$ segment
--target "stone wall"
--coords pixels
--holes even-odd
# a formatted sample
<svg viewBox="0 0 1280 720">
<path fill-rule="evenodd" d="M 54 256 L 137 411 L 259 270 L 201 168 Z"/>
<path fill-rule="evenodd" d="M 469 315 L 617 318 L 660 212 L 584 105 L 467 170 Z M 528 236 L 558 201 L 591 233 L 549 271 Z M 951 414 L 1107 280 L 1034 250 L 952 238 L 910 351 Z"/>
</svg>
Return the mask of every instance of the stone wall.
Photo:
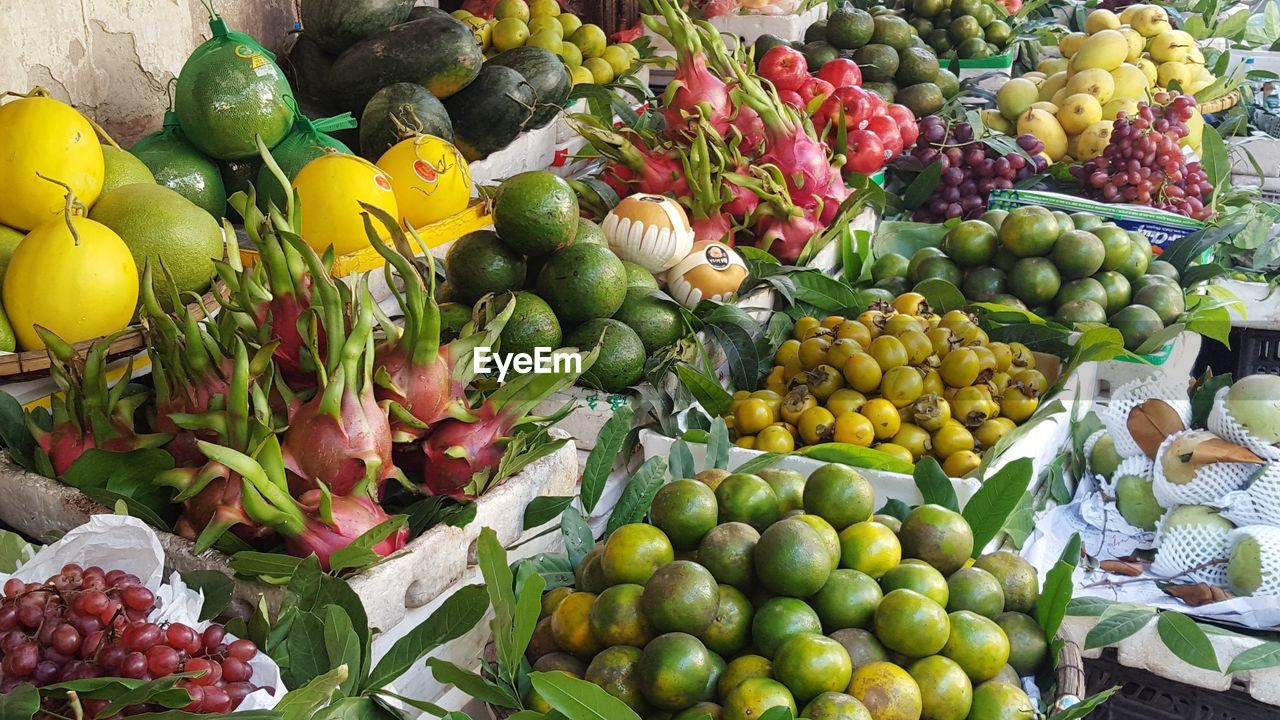
<svg viewBox="0 0 1280 720">
<path fill-rule="evenodd" d="M 208 13 L 201 0 L 0 0 L 0 47 L 6 50 L 6 59 L 0 63 L 0 91 L 26 91 L 39 84 L 92 117 L 125 146 L 158 127 L 167 104 L 167 88 L 193 49 L 209 38 Z M 212 0 L 231 28 L 251 34 L 268 49 L 277 50 L 297 18 L 293 0 Z"/>
</svg>

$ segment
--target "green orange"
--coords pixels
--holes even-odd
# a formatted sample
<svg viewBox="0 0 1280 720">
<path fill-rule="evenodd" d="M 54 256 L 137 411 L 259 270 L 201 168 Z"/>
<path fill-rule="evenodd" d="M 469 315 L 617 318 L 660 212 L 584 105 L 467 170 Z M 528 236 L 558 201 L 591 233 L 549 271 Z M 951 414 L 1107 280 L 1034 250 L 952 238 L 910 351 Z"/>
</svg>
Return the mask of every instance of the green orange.
<svg viewBox="0 0 1280 720">
<path fill-rule="evenodd" d="M 802 633 L 793 636 L 780 646 L 773 660 L 774 677 L 787 686 L 798 701 L 805 702 L 825 692 L 837 692 L 847 688 L 852 674 L 852 665 L 848 654 L 840 643 L 818 634 Z"/>
<path fill-rule="evenodd" d="M 674 561 L 659 568 L 645 586 L 641 599 L 641 607 L 651 627 L 658 633 L 681 632 L 697 635 L 705 631 L 714 621 L 719 602 L 719 590 L 715 579 L 707 569 L 693 561 Z"/>
<path fill-rule="evenodd" d="M 747 679 L 758 678 L 765 678 L 772 679 L 772 664 L 770 660 L 759 655 L 742 655 L 729 662 L 721 675 L 717 685 L 718 697 L 723 700 L 732 689 Z"/>
<path fill-rule="evenodd" d="M 922 711 L 921 720 L 965 720 L 969 713 L 972 700 L 972 686 L 967 674 L 953 661 L 939 654 L 918 660 L 910 666 L 909 672 L 920 688 L 922 696 Z"/>
<path fill-rule="evenodd" d="M 740 589 L 746 589 L 754 584 L 755 578 L 753 551 L 760 537 L 760 532 L 746 523 L 738 522 L 731 522 L 719 525 L 707 533 L 700 544 L 697 553 L 699 562 L 710 571 L 718 582 L 735 586 Z"/>
<path fill-rule="evenodd" d="M 876 636 L 888 649 L 916 658 L 935 654 L 942 650 L 950 635 L 950 621 L 945 611 L 939 604 L 912 590 L 899 589 L 886 594 L 877 608 L 873 624 Z"/>
<path fill-rule="evenodd" d="M 771 598 L 757 607 L 752 622 L 752 637 L 755 649 L 761 655 L 767 658 L 772 658 L 783 643 L 794 634 L 806 632 L 820 634 L 823 627 L 818 616 L 808 604 L 795 598 Z"/>
<path fill-rule="evenodd" d="M 778 520 L 781 514 L 781 506 L 777 495 L 770 484 L 759 476 L 742 473 L 734 473 L 725 478 L 714 491 L 719 509 L 718 518 L 720 523 L 735 522 L 744 522 L 761 531 Z"/>
<path fill-rule="evenodd" d="M 839 534 L 827 521 L 816 515 L 804 513 L 790 516 L 791 518 L 804 522 L 816 531 L 830 554 L 833 568 L 838 565 L 841 552 Z"/>
<path fill-rule="evenodd" d="M 842 692 L 825 692 L 812 699 L 801 711 L 801 715 L 809 720 L 874 720 L 863 704 L 852 696 Z"/>
<path fill-rule="evenodd" d="M 970 720 L 1032 720 L 1035 716 L 1034 706 L 1026 694 L 1019 688 L 1009 684 L 995 681 L 988 681 L 976 687 L 973 692 L 973 698 L 969 716 Z"/>
<path fill-rule="evenodd" d="M 697 638 L 685 633 L 669 633 L 657 637 L 644 648 L 637 667 L 639 686 L 644 697 L 658 709 L 672 711 L 682 710 L 698 702 L 707 700 L 707 686 L 714 669 L 711 654 Z"/>
<path fill-rule="evenodd" d="M 943 607 L 947 605 L 949 594 L 948 584 L 945 577 L 933 567 L 919 560 L 911 559 L 904 561 L 896 567 L 889 570 L 879 581 L 883 592 L 890 592 L 897 589 L 908 589 L 913 590 L 929 598 Z"/>
<path fill-rule="evenodd" d="M 920 688 L 907 671 L 896 665 L 886 662 L 875 662 L 861 667 L 853 673 L 848 692 L 865 706 L 874 720 L 919 720 L 922 712 L 922 700 Z"/>
<path fill-rule="evenodd" d="M 903 557 L 922 559 L 946 576 L 961 568 L 969 559 L 973 551 L 974 540 L 972 531 L 965 519 L 957 512 L 936 504 L 926 504 L 913 509 L 904 521 L 898 535 L 901 542 Z"/>
<path fill-rule="evenodd" d="M 841 549 L 840 567 L 857 570 L 877 580 L 900 563 L 902 550 L 898 537 L 886 526 L 870 521 L 863 521 L 848 526 L 840 533 Z"/>
<path fill-rule="evenodd" d="M 722 720 L 755 720 L 774 707 L 788 707 L 793 714 L 796 710 L 795 700 L 790 691 L 782 684 L 775 680 L 763 678 L 752 678 L 744 681 L 731 690 L 724 700 L 722 712 Z"/>
<path fill-rule="evenodd" d="M 661 488 L 654 498 L 650 512 L 652 524 L 664 532 L 676 550 L 689 550 L 696 549 L 700 541 L 717 523 L 718 510 L 715 494 L 708 486 L 696 480 L 682 479 L 670 483 Z"/>
<path fill-rule="evenodd" d="M 804 488 L 803 501 L 805 512 L 819 516 L 831 524 L 834 529 L 840 531 L 855 523 L 868 520 L 874 511 L 875 494 L 869 482 L 855 470 L 847 466 L 833 463 L 819 467 L 809 477 Z"/>
<path fill-rule="evenodd" d="M 858 628 L 847 628 L 830 634 L 831 638 L 841 643 L 849 654 L 854 669 L 873 662 L 888 661 L 888 651 L 870 630 Z"/>
<path fill-rule="evenodd" d="M 785 513 L 803 507 L 803 492 L 806 485 L 806 478 L 797 471 L 777 468 L 769 468 L 759 472 L 759 476 L 767 481 L 774 490 L 779 501 L 780 509 Z"/>
<path fill-rule="evenodd" d="M 605 646 L 627 645 L 642 648 L 652 639 L 653 634 L 646 617 L 641 608 L 641 600 L 644 589 L 641 585 L 627 583 L 610 587 L 599 594 L 590 612 L 590 624 L 593 635 Z"/>
<path fill-rule="evenodd" d="M 543 595 L 541 605 L 540 618 L 550 617 L 561 601 L 574 592 L 573 587 L 561 586 L 548 591 Z"/>
<path fill-rule="evenodd" d="M 1005 633 L 1010 645 L 1009 663 L 1019 675 L 1034 675 L 1048 656 L 1048 646 L 1044 631 L 1035 618 L 1023 613 L 1013 612 L 1005 612 L 994 619 Z"/>
<path fill-rule="evenodd" d="M 808 601 L 821 619 L 825 631 L 829 633 L 848 628 L 870 628 L 876 608 L 883 596 L 881 588 L 870 576 L 853 569 L 842 568 L 832 571 L 825 585 Z"/>
<path fill-rule="evenodd" d="M 657 568 L 674 560 L 674 550 L 667 536 L 659 529 L 651 525 L 639 523 L 620 526 L 609 538 L 600 561 L 605 581 L 611 585 L 625 583 L 646 584 Z"/>
<path fill-rule="evenodd" d="M 951 612 L 966 610 L 994 619 L 1004 611 L 1004 594 L 1000 582 L 987 571 L 974 567 L 959 569 L 947 579 L 950 595 L 946 607 Z"/>
<path fill-rule="evenodd" d="M 639 674 L 638 668 L 642 653 L 640 648 L 628 646 L 617 646 L 607 648 L 596 655 L 589 664 L 584 678 L 600 687 L 621 701 L 637 713 L 643 715 L 649 711 L 649 705 L 640 691 Z"/>
<path fill-rule="evenodd" d="M 995 621 L 970 611 L 960 611 L 949 614 L 950 633 L 940 653 L 955 661 L 976 684 L 995 677 L 1007 663 L 1010 655 L 1010 645 L 1007 636 Z"/>
<path fill-rule="evenodd" d="M 808 597 L 821 589 L 826 582 L 832 569 L 829 551 L 817 531 L 805 522 L 793 519 L 786 519 L 773 524 L 762 533 L 754 551 L 754 564 L 757 577 L 764 588 L 775 594 L 797 597 Z"/>
<path fill-rule="evenodd" d="M 719 597 L 717 610 L 713 621 L 700 636 L 709 650 L 724 656 L 733 656 L 745 649 L 751 640 L 751 623 L 754 612 L 751 602 L 742 592 L 731 586 L 722 584 L 718 588 Z"/>
<path fill-rule="evenodd" d="M 601 649 L 601 645 L 592 632 L 589 618 L 597 596 L 593 593 L 575 592 L 564 599 L 551 616 L 551 629 L 556 642 L 563 650 L 579 657 L 591 657 Z"/>
</svg>

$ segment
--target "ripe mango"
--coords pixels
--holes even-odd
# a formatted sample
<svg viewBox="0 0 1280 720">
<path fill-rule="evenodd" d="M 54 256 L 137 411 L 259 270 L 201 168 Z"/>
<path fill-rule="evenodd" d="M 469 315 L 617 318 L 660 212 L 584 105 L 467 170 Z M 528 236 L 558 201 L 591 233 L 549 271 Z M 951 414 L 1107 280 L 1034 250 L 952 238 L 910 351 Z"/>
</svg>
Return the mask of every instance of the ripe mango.
<svg viewBox="0 0 1280 720">
<path fill-rule="evenodd" d="M 1194 94 L 1214 83 L 1217 79 L 1206 68 L 1200 67 L 1197 75 L 1194 77 L 1185 90 L 1190 94 Z"/>
<path fill-rule="evenodd" d="M 1157 84 L 1161 87 L 1172 88 L 1176 81 L 1178 88 L 1185 91 L 1193 79 L 1190 67 L 1181 62 L 1170 61 L 1161 63 L 1157 69 Z"/>
<path fill-rule="evenodd" d="M 1153 84 L 1157 81 L 1158 75 L 1157 65 L 1150 58 L 1142 57 L 1132 63 L 1141 70 L 1148 78 L 1149 84 Z"/>
<path fill-rule="evenodd" d="M 1132 62 L 1141 57 L 1146 45 L 1146 39 L 1139 33 L 1130 27 L 1123 27 L 1118 30 L 1124 34 L 1129 45 L 1129 52 L 1126 61 Z"/>
<path fill-rule="evenodd" d="M 1077 52 L 1087 39 L 1088 35 L 1078 32 L 1073 32 L 1061 38 L 1058 43 L 1059 50 L 1063 58 L 1069 59 Z"/>
<path fill-rule="evenodd" d="M 1052 114 L 1042 109 L 1031 107 L 1019 117 L 1016 131 L 1020 134 L 1030 134 L 1039 138 L 1044 144 L 1044 152 L 1055 163 L 1067 154 L 1067 139 L 1066 134 L 1056 117 Z"/>
<path fill-rule="evenodd" d="M 1184 31 L 1169 29 L 1151 38 L 1147 45 L 1147 50 L 1155 61 L 1160 63 L 1169 62 L 1184 62 L 1189 58 L 1190 52 L 1195 46 L 1194 38 Z"/>
<path fill-rule="evenodd" d="M 1096 97 L 1087 93 L 1076 93 L 1067 97 L 1062 103 L 1058 103 L 1059 107 L 1056 117 L 1063 130 L 1069 135 L 1077 135 L 1083 132 L 1093 124 L 1101 120 L 1102 114 L 1101 105 Z"/>
<path fill-rule="evenodd" d="M 1091 95 L 1101 104 L 1109 101 L 1115 95 L 1116 87 L 1115 79 L 1109 71 L 1101 68 L 1091 68 L 1079 71 L 1068 80 L 1065 86 L 1068 95 L 1083 93 Z"/>
<path fill-rule="evenodd" d="M 1045 101 L 1039 101 L 1032 104 L 1031 108 L 1042 110 L 1056 116 L 1058 108 L 1056 105 L 1051 102 Z"/>
<path fill-rule="evenodd" d="M 1051 99 L 1056 92 L 1064 87 L 1068 80 L 1068 74 L 1064 71 L 1050 74 L 1038 87 L 1038 97 L 1040 101 L 1047 101 Z"/>
<path fill-rule="evenodd" d="M 1094 68 L 1100 68 L 1109 72 L 1119 66 L 1129 56 L 1129 43 L 1123 33 L 1113 29 L 1105 29 L 1089 37 L 1070 60 L 1071 68 L 1078 71 Z"/>
<path fill-rule="evenodd" d="M 1149 94 L 1150 82 L 1144 72 L 1134 64 L 1128 63 L 1124 63 L 1110 73 L 1114 81 L 1114 91 L 1112 97 L 1125 97 L 1146 100 Z"/>
<path fill-rule="evenodd" d="M 1050 100 L 1049 102 L 1060 108 L 1069 95 L 1069 90 L 1065 87 L 1058 90 Z"/>
<path fill-rule="evenodd" d="M 1191 117 L 1185 123 L 1188 129 L 1188 134 L 1180 140 L 1180 145 L 1188 147 L 1194 151 L 1199 152 L 1201 148 L 1204 126 L 1204 121 L 1200 112 L 1197 108 L 1193 108 Z"/>
<path fill-rule="evenodd" d="M 1112 121 L 1103 119 L 1093 123 L 1080 134 L 1076 138 L 1075 156 L 1077 160 L 1084 161 L 1100 155 L 1109 143 L 1113 127 Z"/>
<path fill-rule="evenodd" d="M 1127 25 L 1132 25 L 1132 20 L 1136 13 L 1150 6 L 1149 4 L 1142 3 L 1130 5 L 1122 9 L 1118 16 L 1121 23 Z"/>
<path fill-rule="evenodd" d="M 1039 90 L 1032 81 L 1023 77 L 1008 80 L 997 92 L 996 97 L 997 106 L 1001 115 L 1011 121 L 1015 121 L 1030 105 L 1039 99 Z"/>
<path fill-rule="evenodd" d="M 981 109 L 979 114 L 985 126 L 990 129 L 1006 135 L 1013 135 L 1015 131 L 1013 123 L 998 110 L 994 109 Z"/>
<path fill-rule="evenodd" d="M 1091 35 L 1107 29 L 1118 29 L 1121 24 L 1120 18 L 1113 12 L 1109 10 L 1098 8 L 1089 13 L 1086 18 L 1085 25 L 1085 32 Z"/>
<path fill-rule="evenodd" d="M 1043 58 L 1037 65 L 1036 70 L 1044 73 L 1048 76 L 1064 71 L 1068 69 L 1069 59 L 1057 57 Z"/>
<path fill-rule="evenodd" d="M 1167 12 L 1161 7 L 1153 5 L 1147 5 L 1131 15 L 1127 23 L 1145 37 L 1152 38 L 1172 28 Z"/>
<path fill-rule="evenodd" d="M 1115 120 L 1119 112 L 1124 112 L 1130 117 L 1134 116 L 1138 110 L 1138 100 L 1131 97 L 1115 97 L 1102 106 L 1102 119 L 1109 122 Z"/>
</svg>

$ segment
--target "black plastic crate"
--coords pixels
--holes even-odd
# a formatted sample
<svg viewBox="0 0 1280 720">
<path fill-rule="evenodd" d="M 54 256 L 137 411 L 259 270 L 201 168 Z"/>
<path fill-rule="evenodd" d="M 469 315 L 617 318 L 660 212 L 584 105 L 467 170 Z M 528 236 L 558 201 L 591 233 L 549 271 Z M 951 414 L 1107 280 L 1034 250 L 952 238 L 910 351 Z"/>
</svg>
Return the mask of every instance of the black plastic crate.
<svg viewBox="0 0 1280 720">
<path fill-rule="evenodd" d="M 1238 360 L 1236 370 L 1236 378 L 1254 374 L 1280 375 L 1280 331 L 1245 328 L 1241 333 L 1238 348 Z"/>
<path fill-rule="evenodd" d="M 1216 692 L 1166 679 L 1143 670 L 1123 666 L 1117 661 L 1115 651 L 1109 648 L 1100 658 L 1084 660 L 1087 691 L 1092 694 L 1120 684 L 1121 689 L 1089 716 L 1089 720 L 1274 720 L 1280 716 L 1280 708 L 1261 703 L 1243 691 L 1233 688 L 1225 692 Z"/>
</svg>

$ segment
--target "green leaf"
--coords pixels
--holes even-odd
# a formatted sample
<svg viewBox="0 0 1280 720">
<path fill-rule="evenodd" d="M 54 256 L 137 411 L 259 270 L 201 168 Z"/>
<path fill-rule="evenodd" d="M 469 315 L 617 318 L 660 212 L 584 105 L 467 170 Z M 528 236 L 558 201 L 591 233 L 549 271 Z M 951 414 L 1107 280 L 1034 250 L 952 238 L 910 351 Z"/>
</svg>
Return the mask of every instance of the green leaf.
<svg viewBox="0 0 1280 720">
<path fill-rule="evenodd" d="M 930 197 L 940 180 L 942 168 L 940 163 L 932 163 L 924 168 L 913 180 L 903 193 L 903 205 L 908 210 L 913 210 L 921 206 Z"/>
<path fill-rule="evenodd" d="M 37 548 L 28 542 L 21 536 L 16 533 L 6 530 L 0 530 L 0 573 L 11 573 L 33 556 Z"/>
<path fill-rule="evenodd" d="M 1234 658 L 1227 669 L 1227 674 L 1270 668 L 1280 666 L 1280 642 L 1274 641 L 1266 641 L 1241 653 Z"/>
<path fill-rule="evenodd" d="M 421 700 L 417 700 L 410 698 L 385 690 L 379 690 L 374 693 L 376 697 L 380 696 L 394 699 L 408 706 L 433 716 L 449 719 L 451 715 L 456 716 L 460 713 L 449 713 L 437 705 Z M 463 717 L 467 717 L 464 713 Z"/>
<path fill-rule="evenodd" d="M 1009 517 L 1026 493 L 1032 480 L 1033 466 L 1031 458 L 1019 458 L 1009 463 L 987 479 L 966 505 L 962 514 L 972 529 L 974 538 L 973 558 L 979 557 L 988 543 L 1001 531 Z"/>
<path fill-rule="evenodd" d="M 859 306 L 858 298 L 853 289 L 841 282 L 816 270 L 808 270 L 791 274 L 796 287 L 796 297 L 799 302 L 806 303 L 828 312 L 835 312 Z"/>
<path fill-rule="evenodd" d="M 642 521 L 648 513 L 654 497 L 664 482 L 666 471 L 666 461 L 659 457 L 652 457 L 645 461 L 629 481 L 609 519 L 606 527 L 605 538 L 612 534 L 619 526 Z"/>
<path fill-rule="evenodd" d="M 514 618 L 514 645 L 518 653 L 517 658 L 523 659 L 540 618 L 542 593 L 545 588 L 545 580 L 539 575 L 531 575 L 520 589 L 516 604 Z M 504 669 L 514 677 L 519 672 L 519 661 L 516 666 Z"/>
<path fill-rule="evenodd" d="M 233 571 L 240 575 L 248 577 L 268 577 L 280 580 L 274 584 L 287 584 L 304 559 L 278 553 L 269 553 L 254 551 L 242 551 L 232 556 L 230 566 Z"/>
<path fill-rule="evenodd" d="M 717 417 L 712 422 L 706 453 L 708 468 L 723 469 L 727 468 L 729 451 L 731 444 L 727 427 L 723 418 Z"/>
<path fill-rule="evenodd" d="M 486 703 L 503 707 L 517 709 L 521 707 L 520 701 L 510 689 L 494 683 L 471 671 L 462 668 L 450 662 L 436 658 L 428 658 L 427 665 L 438 682 L 455 686 L 471 697 Z"/>
<path fill-rule="evenodd" d="M 34 685 L 23 683 L 7 693 L 0 695 L 0 718 L 7 720 L 30 720 L 40 706 L 40 693 Z"/>
<path fill-rule="evenodd" d="M 523 648 L 516 648 L 514 632 L 516 601 L 514 590 L 514 576 L 508 564 L 506 551 L 491 528 L 483 528 L 477 541 L 477 561 L 485 582 L 485 588 L 495 615 L 490 623 L 499 661 L 507 669 L 518 667 Z"/>
<path fill-rule="evenodd" d="M 590 513 L 595 509 L 619 453 L 622 449 L 631 426 L 633 413 L 631 405 L 625 405 L 616 409 L 603 426 L 597 438 L 596 443 L 588 455 L 582 475 L 580 495 L 584 511 Z"/>
<path fill-rule="evenodd" d="M 1104 703 L 1122 687 L 1115 686 L 1095 694 L 1068 708 L 1055 713 L 1049 717 L 1049 720 L 1083 720 Z"/>
<path fill-rule="evenodd" d="M 760 720 L 794 720 L 795 715 L 788 706 L 776 706 L 767 710 L 760 716 Z"/>
<path fill-rule="evenodd" d="M 288 663 L 282 666 L 282 678 L 287 686 L 299 686 L 307 684 L 316 677 L 330 672 L 334 667 L 328 663 L 328 652 L 324 643 L 325 624 L 321 616 L 314 612 L 304 611 L 298 614 L 293 621 L 291 630 L 284 642 L 288 655 Z"/>
<path fill-rule="evenodd" d="M 1212 644 L 1202 628 L 1188 616 L 1178 612 L 1162 612 L 1157 620 L 1157 632 L 1168 649 L 1177 657 L 1190 665 L 1215 672 L 1220 672 L 1220 667 Z"/>
<path fill-rule="evenodd" d="M 676 367 L 677 376 L 682 385 L 691 393 L 693 397 L 706 412 L 714 416 L 720 416 L 727 412 L 732 400 L 730 393 L 716 380 L 705 373 L 686 363 L 679 363 Z"/>
<path fill-rule="evenodd" d="M 337 688 L 345 682 L 350 670 L 345 666 L 341 666 L 314 678 L 304 686 L 290 691 L 281 699 L 274 709 L 282 714 L 282 720 L 310 720 L 319 709 L 328 704 Z"/>
<path fill-rule="evenodd" d="M 359 570 L 384 560 L 383 556 L 375 552 L 373 548 L 401 529 L 407 526 L 408 517 L 404 515 L 394 515 L 363 533 L 349 544 L 333 552 L 330 558 L 330 571 L 336 574 L 346 570 Z"/>
<path fill-rule="evenodd" d="M 489 604 L 484 589 L 477 585 L 468 585 L 459 589 L 446 599 L 426 620 L 394 643 L 369 674 L 361 689 L 365 692 L 382 688 L 394 681 L 422 657 L 444 643 L 457 639 L 476 626 L 487 612 Z"/>
<path fill-rule="evenodd" d="M 528 578 L 535 574 L 543 578 L 547 589 L 573 585 L 575 581 L 574 574 L 574 569 L 565 555 L 558 553 L 541 553 L 519 561 L 516 566 L 516 586 L 518 590 Z"/>
<path fill-rule="evenodd" d="M 1113 605 L 1102 612 L 1100 620 L 1088 633 L 1085 640 L 1085 649 L 1094 649 L 1113 645 L 1133 635 L 1147 626 L 1156 613 L 1155 609 L 1147 606 L 1126 605 Z"/>
<path fill-rule="evenodd" d="M 524 515 L 524 529 L 528 530 L 539 527 L 559 517 L 574 500 L 574 496 L 540 496 L 534 498 L 526 508 Z"/>
<path fill-rule="evenodd" d="M 576 509 L 570 508 L 561 515 L 561 532 L 566 549 L 566 553 L 572 566 L 576 569 L 584 558 L 591 550 L 594 544 L 594 534 L 580 513 Z"/>
<path fill-rule="evenodd" d="M 911 508 L 902 501 L 897 499 L 893 499 L 886 502 L 884 506 L 875 514 L 888 515 L 896 518 L 904 521 L 909 514 Z"/>
<path fill-rule="evenodd" d="M 325 606 L 323 639 L 331 668 L 343 667 L 362 668 L 362 651 L 348 615 L 343 609 L 335 605 Z M 347 695 L 353 695 L 358 687 L 361 679 L 356 673 L 350 673 L 347 679 L 342 685 L 342 692 Z"/>
<path fill-rule="evenodd" d="M 930 306 L 938 312 L 943 313 L 962 308 L 966 305 L 967 301 L 962 292 L 954 285 L 948 281 L 940 278 L 929 278 L 918 283 L 914 286 L 914 291 L 924 295 Z"/>
<path fill-rule="evenodd" d="M 1024 492 L 1014 510 L 1010 514 L 1003 527 L 1003 531 L 1015 548 L 1022 548 L 1035 529 L 1035 500 L 1030 492 Z"/>
<path fill-rule="evenodd" d="M 683 439 L 679 438 L 673 443 L 669 458 L 668 465 L 669 474 L 673 480 L 691 478 L 695 472 L 692 454 L 688 445 Z"/>
<path fill-rule="evenodd" d="M 1220 188 L 1229 187 L 1231 175 L 1231 168 L 1226 145 L 1218 131 L 1210 125 L 1206 124 L 1203 135 L 1200 155 L 1202 167 L 1209 181 L 1214 187 L 1214 196 L 1216 200 Z"/>
<path fill-rule="evenodd" d="M 784 458 L 786 454 L 770 452 L 766 452 L 751 459 L 737 467 L 734 472 L 749 474 L 754 474 L 760 471 L 774 466 Z"/>
<path fill-rule="evenodd" d="M 27 470 L 34 470 L 34 455 L 36 444 L 26 423 L 24 410 L 18 400 L 8 393 L 0 391 L 0 442 L 6 450 L 9 458 Z"/>
<path fill-rule="evenodd" d="M 1083 596 L 1081 597 L 1073 597 L 1067 608 L 1066 615 L 1071 616 L 1077 616 L 1094 617 L 1102 615 L 1108 608 L 1115 604 L 1112 601 L 1101 598 L 1089 596 Z"/>
<path fill-rule="evenodd" d="M 594 683 L 572 677 L 563 673 L 533 672 L 529 675 L 534 689 L 547 701 L 550 706 L 570 720 L 640 720 L 639 716 L 624 703 Z"/>
<path fill-rule="evenodd" d="M 848 443 L 829 442 L 805 447 L 798 450 L 794 454 L 823 462 L 844 464 L 855 467 L 907 474 L 913 471 L 912 465 L 881 451 Z"/>
<path fill-rule="evenodd" d="M 172 675 L 149 681 L 110 698 L 110 704 L 98 712 L 97 717 L 107 718 L 119 713 L 126 707 L 142 704 L 155 704 L 171 709 L 183 707 L 191 702 L 190 693 L 176 687 L 181 677 L 177 675 Z"/>
<path fill-rule="evenodd" d="M 1036 618 L 1045 632 L 1046 640 L 1052 643 L 1056 637 L 1074 590 L 1073 574 L 1079 560 L 1082 541 L 1079 534 L 1073 534 L 1055 565 L 1048 573 L 1039 599 L 1036 604 Z"/>
<path fill-rule="evenodd" d="M 392 716 L 371 697 L 350 697 L 341 699 L 320 711 L 316 716 L 314 720 L 392 720 Z M 239 718 L 232 718 L 231 720 L 239 720 Z"/>
<path fill-rule="evenodd" d="M 209 570 L 207 571 L 189 571 L 181 574 L 182 580 L 191 588 L 203 592 L 204 600 L 198 619 L 202 621 L 213 619 L 223 611 L 229 604 L 234 586 L 234 581 L 224 573 Z"/>
<path fill-rule="evenodd" d="M 958 499 L 950 477 L 942 469 L 935 458 L 926 456 L 916 463 L 913 478 L 925 504 L 936 504 L 958 512 L 959 508 Z"/>
</svg>

